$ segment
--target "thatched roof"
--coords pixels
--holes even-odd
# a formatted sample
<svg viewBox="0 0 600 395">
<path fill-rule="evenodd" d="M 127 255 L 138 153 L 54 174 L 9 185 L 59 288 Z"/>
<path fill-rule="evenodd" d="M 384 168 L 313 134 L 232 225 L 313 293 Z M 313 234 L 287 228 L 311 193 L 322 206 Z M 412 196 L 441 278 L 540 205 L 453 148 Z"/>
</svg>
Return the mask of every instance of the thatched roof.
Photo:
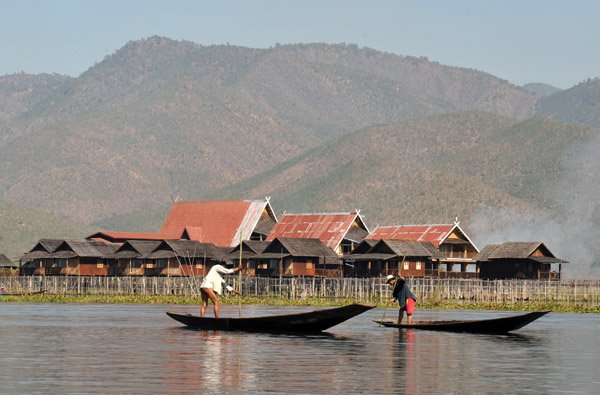
<svg viewBox="0 0 600 395">
<path fill-rule="evenodd" d="M 223 259 L 223 252 L 211 243 L 203 243 L 193 240 L 164 240 L 150 253 L 144 257 L 151 259 L 159 259 L 177 257 L 184 258 L 200 258 L 205 257 L 212 260 L 219 259 Z"/>
<path fill-rule="evenodd" d="M 277 223 L 277 221 L 272 217 L 267 215 L 262 218 L 261 218 L 257 224 L 254 229 L 254 232 L 257 233 L 264 235 L 265 237 L 270 233 Z"/>
<path fill-rule="evenodd" d="M 501 244 L 494 244 L 485 246 L 475 259 L 480 262 L 498 259 L 529 259 L 544 263 L 566 263 L 566 261 L 556 258 L 542 242 L 537 241 L 535 242 L 505 242 Z M 536 252 L 540 252 L 543 256 L 533 255 Z"/>
<path fill-rule="evenodd" d="M 60 239 L 40 239 L 30 251 L 24 255 L 20 256 L 20 258 L 27 261 L 28 260 L 42 259 L 51 258 L 51 254 L 61 245 L 64 240 Z"/>
<path fill-rule="evenodd" d="M 17 267 L 17 265 L 11 261 L 8 257 L 3 254 L 0 254 L 0 267 L 8 268 L 12 268 Z"/>
<path fill-rule="evenodd" d="M 330 248 L 324 245 L 321 240 L 313 238 L 294 238 L 278 237 L 270 243 L 260 255 L 262 257 L 266 257 L 266 254 L 280 254 L 287 253 L 287 255 L 298 257 L 326 257 L 337 258 L 337 254 Z"/>
<path fill-rule="evenodd" d="M 118 245 L 96 241 L 84 240 L 64 240 L 56 249 L 54 253 L 50 254 L 51 258 L 89 257 L 106 258 L 111 258 L 118 247 Z"/>
<path fill-rule="evenodd" d="M 420 257 L 432 259 L 444 259 L 444 255 L 439 252 L 430 242 L 420 242 L 396 240 L 385 239 L 379 241 L 363 254 L 352 254 L 352 258 L 361 259 L 386 260 L 388 259 L 404 257 Z"/>
<path fill-rule="evenodd" d="M 157 240 L 127 240 L 124 244 L 120 246 L 114 254 L 114 259 L 140 258 L 152 252 L 162 242 Z"/>
<path fill-rule="evenodd" d="M 356 226 L 352 226 L 348 231 L 344 237 L 344 239 L 349 240 L 353 242 L 358 243 L 362 242 L 369 234 L 370 233 L 366 230 L 360 227 Z"/>
</svg>

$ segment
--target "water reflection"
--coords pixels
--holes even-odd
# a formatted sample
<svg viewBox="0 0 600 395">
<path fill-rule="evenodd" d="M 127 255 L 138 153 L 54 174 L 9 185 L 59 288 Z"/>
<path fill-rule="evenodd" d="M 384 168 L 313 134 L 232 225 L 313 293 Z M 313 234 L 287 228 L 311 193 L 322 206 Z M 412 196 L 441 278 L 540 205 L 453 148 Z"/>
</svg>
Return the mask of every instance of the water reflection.
<svg viewBox="0 0 600 395">
<path fill-rule="evenodd" d="M 599 317 L 595 315 L 570 315 L 550 314 L 513 335 L 479 335 L 396 329 L 379 327 L 371 320 L 381 318 L 382 310 L 369 311 L 321 335 L 292 335 L 188 330 L 163 314 L 168 308 L 164 306 L 13 304 L 0 304 L 0 393 L 222 393 L 226 392 L 359 393 L 404 393 L 571 392 L 595 393 L 600 386 L 596 370 L 600 360 L 597 340 L 600 333 Z M 419 313 L 432 319 L 451 319 L 452 312 L 424 311 Z M 272 313 L 282 314 L 295 310 L 261 306 L 253 311 L 257 316 L 268 310 Z M 498 316 L 488 312 L 469 312 L 473 316 Z"/>
</svg>

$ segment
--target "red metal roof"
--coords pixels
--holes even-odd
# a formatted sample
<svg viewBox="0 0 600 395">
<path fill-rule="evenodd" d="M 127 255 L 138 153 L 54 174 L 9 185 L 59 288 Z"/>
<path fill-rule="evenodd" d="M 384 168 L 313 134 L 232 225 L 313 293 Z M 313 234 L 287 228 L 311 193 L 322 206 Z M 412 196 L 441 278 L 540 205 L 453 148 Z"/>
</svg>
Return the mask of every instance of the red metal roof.
<svg viewBox="0 0 600 395">
<path fill-rule="evenodd" d="M 456 226 L 455 224 L 449 225 L 445 224 L 443 225 L 418 225 L 396 226 L 389 226 L 377 227 L 367 237 L 367 239 L 388 239 L 412 241 L 429 242 L 437 247 L 451 234 Z"/>
<path fill-rule="evenodd" d="M 123 242 L 129 240 L 153 240 L 174 239 L 178 239 L 180 235 L 167 235 L 160 233 L 152 233 L 130 232 L 101 231 L 85 238 L 91 240 L 103 241 L 116 242 Z"/>
<path fill-rule="evenodd" d="M 274 216 L 268 200 L 218 200 L 216 201 L 180 202 L 174 203 L 160 231 L 161 234 L 176 234 L 180 239 L 185 233 L 190 240 L 196 240 L 203 243 L 211 243 L 217 246 L 235 246 L 240 243 L 240 232 L 245 240 L 249 239 L 265 208 Z"/>
<path fill-rule="evenodd" d="M 335 251 L 340 244 L 353 223 L 358 219 L 359 223 L 367 230 L 357 212 L 349 213 L 331 213 L 309 214 L 284 214 L 265 240 L 271 241 L 278 237 L 301 238 L 315 238 L 321 240 L 321 242 Z"/>
</svg>

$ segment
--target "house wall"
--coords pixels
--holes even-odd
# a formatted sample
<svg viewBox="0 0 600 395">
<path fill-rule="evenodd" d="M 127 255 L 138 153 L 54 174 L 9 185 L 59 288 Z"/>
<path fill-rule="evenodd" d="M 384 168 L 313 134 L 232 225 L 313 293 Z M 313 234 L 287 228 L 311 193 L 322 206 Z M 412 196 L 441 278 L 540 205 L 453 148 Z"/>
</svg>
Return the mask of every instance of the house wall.
<svg viewBox="0 0 600 395">
<path fill-rule="evenodd" d="M 542 264 L 525 259 L 504 259 L 502 260 L 494 260 L 490 262 L 482 262 L 480 265 L 480 278 L 485 279 L 501 279 L 514 278 L 539 279 L 542 272 L 550 272 L 550 264 Z"/>
<path fill-rule="evenodd" d="M 97 258 L 87 258 L 82 257 L 78 258 L 73 258 L 79 260 L 79 275 L 88 276 L 86 275 L 106 276 L 108 273 L 108 264 L 105 260 Z"/>
</svg>

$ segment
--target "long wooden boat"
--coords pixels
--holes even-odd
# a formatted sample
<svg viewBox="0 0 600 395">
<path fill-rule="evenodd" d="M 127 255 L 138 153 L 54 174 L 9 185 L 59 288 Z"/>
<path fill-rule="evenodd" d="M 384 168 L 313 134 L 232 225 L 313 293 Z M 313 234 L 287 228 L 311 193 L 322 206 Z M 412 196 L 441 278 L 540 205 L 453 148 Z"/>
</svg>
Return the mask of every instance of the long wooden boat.
<svg viewBox="0 0 600 395">
<path fill-rule="evenodd" d="M 311 333 L 320 332 L 339 324 L 349 319 L 375 307 L 374 305 L 358 304 L 352 304 L 336 308 L 318 310 L 309 312 L 281 315 L 255 317 L 241 318 L 223 318 L 201 317 L 188 314 L 179 314 L 172 312 L 166 312 L 168 316 L 192 328 L 208 330 L 225 330 L 234 331 L 290 333 Z"/>
<path fill-rule="evenodd" d="M 440 331 L 477 333 L 498 334 L 505 333 L 517 330 L 550 312 L 550 310 L 530 312 L 526 314 L 492 319 L 472 320 L 436 321 L 428 321 L 414 322 L 410 325 L 406 324 L 399 324 L 395 321 L 389 321 L 373 320 L 376 322 L 387 327 L 410 329 L 418 329 Z"/>
</svg>

